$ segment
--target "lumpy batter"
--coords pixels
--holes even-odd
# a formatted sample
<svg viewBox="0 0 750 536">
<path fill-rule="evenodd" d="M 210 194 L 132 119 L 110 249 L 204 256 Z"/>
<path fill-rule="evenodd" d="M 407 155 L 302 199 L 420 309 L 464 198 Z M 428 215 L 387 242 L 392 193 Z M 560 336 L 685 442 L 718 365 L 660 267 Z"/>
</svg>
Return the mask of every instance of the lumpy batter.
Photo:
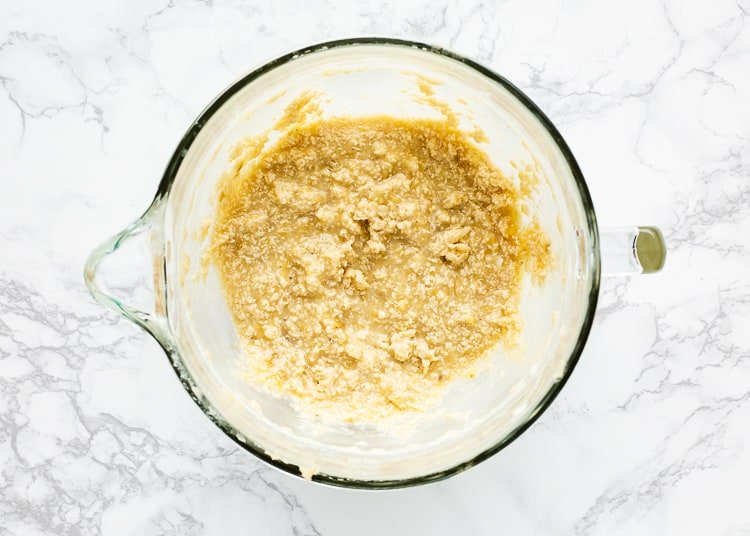
<svg viewBox="0 0 750 536">
<path fill-rule="evenodd" d="M 523 272 L 542 277 L 549 261 L 549 240 L 535 223 L 522 222 L 521 193 L 452 122 L 435 120 L 403 120 L 388 117 L 337 118 L 292 125 L 273 147 L 262 152 L 251 139 L 234 150 L 234 165 L 221 181 L 209 255 L 221 274 L 225 295 L 244 347 L 248 379 L 276 393 L 289 396 L 323 418 L 332 415 L 351 421 L 371 421 L 400 412 L 424 409 L 434 402 L 448 381 L 472 371 L 474 364 L 498 343 L 512 344 L 520 327 L 519 294 Z"/>
</svg>

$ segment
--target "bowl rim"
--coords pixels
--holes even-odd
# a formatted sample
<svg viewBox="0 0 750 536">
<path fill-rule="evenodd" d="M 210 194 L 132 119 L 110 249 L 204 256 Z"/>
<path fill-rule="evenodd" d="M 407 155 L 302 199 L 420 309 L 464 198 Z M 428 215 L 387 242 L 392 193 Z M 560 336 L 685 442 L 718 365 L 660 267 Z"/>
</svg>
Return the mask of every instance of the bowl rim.
<svg viewBox="0 0 750 536">
<path fill-rule="evenodd" d="M 404 488 L 443 480 L 475 466 L 494 455 L 514 441 L 527 430 L 552 403 L 567 382 L 579 360 L 592 326 L 599 294 L 601 271 L 598 228 L 592 200 L 580 168 L 566 142 L 551 121 L 532 100 L 510 81 L 481 64 L 444 48 L 416 41 L 375 36 L 338 39 L 312 44 L 277 57 L 243 75 L 224 90 L 197 116 L 179 142 L 166 167 L 154 198 L 143 217 L 146 218 L 151 210 L 156 210 L 167 198 L 183 161 L 196 137 L 214 114 L 243 87 L 276 68 L 306 55 L 346 46 L 373 45 L 391 47 L 406 47 L 441 56 L 461 63 L 480 73 L 509 92 L 534 115 L 551 136 L 563 155 L 574 178 L 586 216 L 586 225 L 591 245 L 590 256 L 591 281 L 586 312 L 574 347 L 566 363 L 561 377 L 553 383 L 524 421 L 493 445 L 466 461 L 444 470 L 420 476 L 387 480 L 360 480 L 315 473 L 310 480 L 304 478 L 299 467 L 274 458 L 249 440 L 214 411 L 209 401 L 202 395 L 184 366 L 176 346 L 171 342 L 153 334 L 167 355 L 172 366 L 185 389 L 204 414 L 238 445 L 269 465 L 286 473 L 312 482 L 338 487 L 370 490 Z"/>
</svg>

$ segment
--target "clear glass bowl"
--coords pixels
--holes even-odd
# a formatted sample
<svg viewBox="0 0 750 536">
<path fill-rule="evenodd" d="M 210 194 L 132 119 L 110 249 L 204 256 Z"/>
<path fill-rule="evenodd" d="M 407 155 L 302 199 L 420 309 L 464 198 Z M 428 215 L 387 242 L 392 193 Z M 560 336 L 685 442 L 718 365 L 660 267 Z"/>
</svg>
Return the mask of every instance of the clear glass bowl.
<svg viewBox="0 0 750 536">
<path fill-rule="evenodd" d="M 285 55 L 248 74 L 224 91 L 195 121 L 177 147 L 150 207 L 142 216 L 91 254 L 85 269 L 86 282 L 95 298 L 144 328 L 161 344 L 187 391 L 209 418 L 237 443 L 271 465 L 298 476 L 304 474 L 318 482 L 356 488 L 393 488 L 429 482 L 453 475 L 484 460 L 518 437 L 551 403 L 576 365 L 591 327 L 599 289 L 601 253 L 594 209 L 578 165 L 556 128 L 524 94 L 505 79 L 464 57 L 424 44 L 381 38 L 360 38 L 324 43 Z M 323 115 L 422 117 L 437 117 L 436 110 L 419 100 L 416 74 L 434 82 L 435 95 L 462 116 L 467 128 L 481 127 L 489 141 L 480 145 L 500 169 L 513 178 L 524 164 L 535 164 L 542 179 L 530 206 L 553 242 L 554 268 L 541 286 L 524 285 L 521 304 L 524 326 L 519 347 L 511 352 L 496 348 L 475 379 L 456 380 L 437 406 L 423 413 L 405 416 L 397 429 L 347 424 L 328 424 L 301 416 L 287 400 L 277 398 L 241 379 L 237 371 L 242 356 L 215 269 L 200 277 L 202 252 L 205 246 L 205 222 L 213 217 L 216 185 L 234 144 L 246 136 L 268 131 L 290 101 L 306 89 L 324 93 Z M 654 228 L 627 228 L 604 233 L 609 271 L 638 272 L 659 270 L 664 258 L 664 243 Z"/>
</svg>

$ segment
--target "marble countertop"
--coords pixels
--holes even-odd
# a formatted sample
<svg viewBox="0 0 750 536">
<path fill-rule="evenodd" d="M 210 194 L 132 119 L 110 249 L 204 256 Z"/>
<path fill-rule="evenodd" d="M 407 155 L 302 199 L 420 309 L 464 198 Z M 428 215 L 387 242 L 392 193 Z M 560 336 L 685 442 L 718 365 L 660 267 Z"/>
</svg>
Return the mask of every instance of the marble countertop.
<svg viewBox="0 0 750 536">
<path fill-rule="evenodd" d="M 25 535 L 279 534 L 284 535 L 495 534 L 750 534 L 750 51 L 750 4 L 747 0 L 619 2 L 508 1 L 504 2 L 392 1 L 336 2 L 207 0 L 31 2 L 4 0 L 0 6 L 0 507 L 0 534 Z M 92 301 L 83 285 L 82 267 L 89 250 L 145 209 L 178 139 L 202 107 L 232 80 L 267 59 L 310 42 L 365 33 L 420 39 L 454 49 L 494 68 L 525 90 L 557 124 L 583 167 L 602 225 L 651 224 L 662 227 L 670 250 L 665 270 L 657 275 L 606 280 L 591 337 L 575 373 L 551 408 L 517 441 L 481 466 L 441 483 L 396 492 L 364 493 L 322 487 L 297 480 L 264 466 L 225 437 L 188 398 L 158 346 L 149 336 Z"/>
</svg>

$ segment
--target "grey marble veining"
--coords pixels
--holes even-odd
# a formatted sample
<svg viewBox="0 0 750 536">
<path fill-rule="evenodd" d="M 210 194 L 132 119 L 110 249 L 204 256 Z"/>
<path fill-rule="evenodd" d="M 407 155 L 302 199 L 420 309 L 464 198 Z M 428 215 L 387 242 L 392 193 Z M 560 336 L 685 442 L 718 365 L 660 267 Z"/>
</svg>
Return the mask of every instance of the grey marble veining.
<svg viewBox="0 0 750 536">
<path fill-rule="evenodd" d="M 311 1 L 28 2 L 9 0 L 0 9 L 0 535 L 139 534 L 458 534 L 750 534 L 750 38 L 750 4 L 746 1 L 525 2 Z M 500 454 L 465 474 L 429 487 L 377 494 L 329 489 L 294 480 L 260 464 L 217 430 L 187 397 L 155 341 L 93 302 L 82 285 L 82 265 L 91 248 L 139 214 L 147 205 L 176 142 L 198 112 L 233 79 L 271 57 L 310 42 L 358 34 L 381 34 L 424 40 L 456 50 L 489 65 L 524 89 L 560 127 L 586 175 L 602 226 L 651 223 L 663 228 L 669 247 L 668 263 L 660 275 L 605 280 L 595 327 L 577 370 L 553 406 L 527 433 Z"/>
</svg>

